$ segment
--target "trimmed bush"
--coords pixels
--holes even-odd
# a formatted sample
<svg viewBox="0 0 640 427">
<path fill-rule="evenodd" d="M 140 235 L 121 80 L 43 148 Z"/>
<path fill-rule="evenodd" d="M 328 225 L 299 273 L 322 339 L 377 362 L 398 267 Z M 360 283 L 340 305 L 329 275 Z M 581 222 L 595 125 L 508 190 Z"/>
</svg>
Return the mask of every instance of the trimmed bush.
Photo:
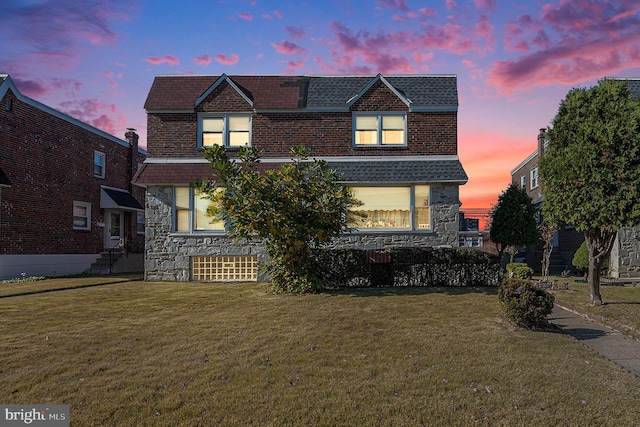
<svg viewBox="0 0 640 427">
<path fill-rule="evenodd" d="M 531 279 L 533 276 L 533 269 L 529 267 L 526 263 L 509 263 L 506 267 L 507 272 L 509 277 L 521 279 Z"/>
<path fill-rule="evenodd" d="M 317 249 L 312 255 L 315 273 L 326 288 L 401 286 L 498 286 L 501 278 L 500 267 L 497 256 L 471 249 L 453 248 L 438 249 L 414 247 L 404 247 L 381 250 L 388 256 L 378 258 L 374 257 L 368 261 L 367 251 L 362 249 Z"/>
<path fill-rule="evenodd" d="M 531 329 L 536 328 L 543 328 L 548 326 L 548 322 L 546 318 L 552 311 L 554 304 L 555 296 L 543 289 L 538 289 L 529 281 L 516 278 L 508 278 L 503 280 L 502 284 L 499 289 L 499 297 L 504 317 L 519 326 Z"/>
</svg>

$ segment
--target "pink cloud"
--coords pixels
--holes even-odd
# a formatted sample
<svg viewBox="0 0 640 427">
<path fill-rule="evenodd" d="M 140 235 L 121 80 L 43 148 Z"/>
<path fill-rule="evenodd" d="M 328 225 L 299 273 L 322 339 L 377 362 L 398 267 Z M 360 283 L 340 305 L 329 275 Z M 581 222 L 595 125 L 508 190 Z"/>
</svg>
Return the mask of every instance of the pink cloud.
<svg viewBox="0 0 640 427">
<path fill-rule="evenodd" d="M 473 1 L 475 5 L 478 10 L 487 10 L 491 11 L 494 10 L 495 6 L 495 0 L 473 0 Z"/>
<path fill-rule="evenodd" d="M 423 8 L 418 9 L 418 12 L 423 15 L 426 16 L 433 16 L 436 14 L 435 10 L 427 7 L 423 7 Z"/>
<path fill-rule="evenodd" d="M 446 3 L 447 8 L 452 9 L 457 9 L 457 5 L 455 0 L 445 0 L 445 5 Z"/>
<path fill-rule="evenodd" d="M 282 14 L 279 10 L 274 10 L 273 13 L 273 15 L 279 19 L 282 19 L 283 15 Z"/>
<path fill-rule="evenodd" d="M 506 41 L 509 50 L 527 53 L 514 59 L 493 62 L 488 81 L 498 87 L 501 92 L 508 93 L 520 89 L 557 84 L 572 84 L 576 82 L 600 78 L 606 75 L 614 75 L 620 71 L 640 66 L 640 19 L 634 11 L 638 9 L 634 0 L 622 0 L 615 2 L 609 2 L 590 0 L 561 0 L 556 4 L 547 4 L 542 7 L 539 21 L 526 15 L 519 17 L 516 25 L 507 26 L 508 37 Z"/>
<path fill-rule="evenodd" d="M 419 51 L 415 51 L 412 56 L 413 60 L 417 63 L 424 63 L 429 61 L 433 59 L 434 55 L 434 53 L 432 52 L 425 54 Z"/>
<path fill-rule="evenodd" d="M 164 57 L 150 57 L 146 58 L 147 62 L 153 65 L 160 65 L 166 63 L 172 66 L 175 66 L 180 65 L 180 61 L 175 57 L 171 55 L 168 55 Z"/>
<path fill-rule="evenodd" d="M 108 104 L 96 99 L 85 99 L 81 100 L 66 101 L 59 104 L 59 110 L 85 123 L 89 124 L 110 134 L 114 135 L 116 130 L 116 122 L 113 118 L 119 116 L 117 108 L 115 104 Z"/>
<path fill-rule="evenodd" d="M 466 59 L 462 61 L 462 63 L 465 67 L 470 68 L 475 68 L 476 66 L 476 65 L 473 61 Z"/>
<path fill-rule="evenodd" d="M 295 40 L 299 40 L 301 38 L 305 35 L 305 31 L 302 27 L 292 26 L 287 26 L 286 25 L 285 30 L 291 38 Z"/>
<path fill-rule="evenodd" d="M 249 13 L 240 13 L 239 12 L 238 17 L 244 20 L 251 21 L 253 20 L 253 15 L 252 15 Z"/>
<path fill-rule="evenodd" d="M 284 72 L 288 74 L 293 74 L 295 73 L 304 66 L 305 60 L 306 59 L 302 59 L 298 61 L 287 61 L 287 68 Z"/>
<path fill-rule="evenodd" d="M 307 51 L 305 49 L 295 44 L 285 40 L 281 43 L 276 43 L 278 42 L 271 43 L 272 47 L 279 53 L 289 55 L 303 54 Z"/>
<path fill-rule="evenodd" d="M 223 54 L 219 54 L 215 56 L 216 61 L 224 65 L 232 65 L 236 64 L 239 60 L 239 56 L 238 55 L 234 53 L 235 54 L 231 54 L 231 56 L 227 56 Z"/>
<path fill-rule="evenodd" d="M 48 92 L 48 87 L 40 82 L 33 80 L 23 80 L 12 76 L 12 79 L 20 92 L 27 96 L 34 98 L 40 97 Z"/>
<path fill-rule="evenodd" d="M 202 66 L 207 66 L 210 64 L 211 60 L 210 56 L 205 54 L 206 55 L 200 56 L 195 56 L 194 59 L 195 63 Z"/>
<path fill-rule="evenodd" d="M 2 38 L 1 42 L 4 46 L 2 55 L 4 64 L 16 62 L 22 67 L 41 67 L 46 65 L 47 70 L 71 68 L 79 61 L 81 55 L 94 50 L 96 46 L 115 43 L 118 38 L 116 33 L 112 28 L 114 22 L 128 19 L 131 6 L 126 2 L 84 2 L 80 0 L 45 0 L 34 2 L 4 2 L 2 9 Z M 12 52 L 12 45 L 29 45 L 29 56 Z"/>
</svg>

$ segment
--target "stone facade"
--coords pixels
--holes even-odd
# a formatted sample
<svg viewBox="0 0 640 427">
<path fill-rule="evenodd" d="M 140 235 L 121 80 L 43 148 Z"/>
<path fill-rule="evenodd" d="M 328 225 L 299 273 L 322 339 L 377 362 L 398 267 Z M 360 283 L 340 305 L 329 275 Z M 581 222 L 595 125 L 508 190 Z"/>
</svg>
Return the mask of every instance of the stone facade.
<svg viewBox="0 0 640 427">
<path fill-rule="evenodd" d="M 610 262 L 610 266 L 609 277 L 618 279 L 635 278 L 640 278 L 640 226 L 634 226 L 632 227 L 624 227 L 619 230 L 611 253 Z"/>
<path fill-rule="evenodd" d="M 268 255 L 259 240 L 243 240 L 237 241 L 233 238 L 211 233 L 185 234 L 172 232 L 173 187 L 166 187 L 153 186 L 146 191 L 146 235 L 145 280 L 191 281 L 191 256 L 243 255 L 256 255 L 260 263 L 268 261 Z M 458 212 L 458 187 L 453 185 L 433 185 L 432 190 L 432 198 L 437 201 L 432 208 L 433 232 L 413 232 L 399 233 L 385 232 L 371 233 L 353 232 L 336 239 L 327 248 L 351 248 L 378 249 L 396 247 L 414 247 L 457 246 L 458 242 L 459 217 Z M 266 280 L 266 276 L 259 276 L 259 280 Z"/>
</svg>

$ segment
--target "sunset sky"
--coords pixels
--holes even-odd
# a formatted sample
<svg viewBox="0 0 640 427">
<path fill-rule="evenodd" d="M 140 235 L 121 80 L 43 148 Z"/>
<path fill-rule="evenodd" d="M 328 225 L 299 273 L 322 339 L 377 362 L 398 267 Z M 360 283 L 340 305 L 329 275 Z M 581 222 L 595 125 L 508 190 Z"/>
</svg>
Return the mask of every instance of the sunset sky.
<svg viewBox="0 0 640 427">
<path fill-rule="evenodd" d="M 470 180 L 461 190 L 462 208 L 490 208 L 510 181 L 510 171 L 535 149 L 538 130 L 549 125 L 567 91 L 573 87 L 589 87 L 605 76 L 640 77 L 640 2 L 636 0 L 451 0 L 291 1 L 243 0 L 173 1 L 157 0 L 3 0 L 0 4 L 0 73 L 9 73 L 22 93 L 123 139 L 127 126 L 137 129 L 143 146 L 146 142 L 146 114 L 142 106 L 155 75 L 174 74 L 454 74 L 458 76 L 459 106 L 458 153 Z"/>
</svg>

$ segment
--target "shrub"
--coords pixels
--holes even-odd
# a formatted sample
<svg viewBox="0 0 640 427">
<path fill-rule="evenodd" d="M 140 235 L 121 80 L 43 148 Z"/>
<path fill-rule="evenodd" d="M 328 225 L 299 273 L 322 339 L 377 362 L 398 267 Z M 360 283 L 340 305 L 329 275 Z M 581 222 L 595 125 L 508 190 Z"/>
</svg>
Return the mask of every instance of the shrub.
<svg viewBox="0 0 640 427">
<path fill-rule="evenodd" d="M 522 327 L 529 328 L 545 328 L 548 324 L 546 318 L 552 311 L 555 299 L 555 296 L 545 290 L 536 288 L 532 283 L 526 280 L 515 278 L 506 278 L 503 282 L 499 289 L 499 297 L 502 307 L 503 315 L 509 320 Z"/>
<path fill-rule="evenodd" d="M 586 246 L 586 242 L 583 242 L 574 254 L 572 261 L 573 266 L 586 278 L 588 277 L 589 257 L 588 250 Z M 606 274 L 609 269 L 609 258 L 605 258 L 601 270 L 601 274 Z"/>
<path fill-rule="evenodd" d="M 509 276 L 510 277 L 521 279 L 531 279 L 533 275 L 533 269 L 529 267 L 526 263 L 509 263 L 506 268 Z"/>
<path fill-rule="evenodd" d="M 367 261 L 366 249 L 316 249 L 312 254 L 315 275 L 321 280 L 325 288 L 363 287 L 378 286 L 499 286 L 501 274 L 497 256 L 475 250 L 455 248 L 438 249 L 414 247 L 386 248 L 391 260 L 371 262 Z"/>
</svg>

